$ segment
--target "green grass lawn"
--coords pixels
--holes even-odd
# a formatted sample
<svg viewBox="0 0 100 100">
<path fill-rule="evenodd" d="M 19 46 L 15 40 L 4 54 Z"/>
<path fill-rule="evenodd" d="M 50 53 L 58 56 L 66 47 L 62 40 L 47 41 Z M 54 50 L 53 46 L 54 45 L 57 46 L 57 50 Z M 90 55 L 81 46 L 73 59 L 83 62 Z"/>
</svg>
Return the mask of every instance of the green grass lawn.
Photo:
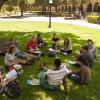
<svg viewBox="0 0 100 100">
<path fill-rule="evenodd" d="M 65 96 L 63 92 L 63 88 L 61 85 L 61 90 L 57 91 L 48 91 L 44 89 L 39 86 L 30 86 L 26 84 L 26 82 L 28 79 L 32 79 L 37 77 L 38 73 L 40 72 L 39 68 L 39 64 L 44 61 L 47 63 L 49 69 L 50 68 L 54 67 L 52 66 L 53 64 L 54 58 L 50 58 L 46 56 L 41 58 L 41 59 L 36 61 L 33 65 L 24 66 L 24 71 L 23 75 L 18 78 L 20 82 L 20 85 L 22 89 L 22 93 L 20 97 L 15 100 L 99 100 L 100 98 L 100 77 L 99 73 L 100 69 L 100 31 L 99 29 L 95 29 L 87 27 L 85 27 L 74 25 L 58 23 L 53 23 L 51 29 L 48 29 L 48 23 L 44 22 L 37 22 L 19 21 L 0 21 L 0 38 L 14 38 L 18 40 L 19 44 L 21 50 L 25 51 L 26 49 L 26 44 L 29 39 L 35 34 L 41 33 L 43 38 L 47 42 L 48 46 L 41 50 L 46 52 L 48 47 L 50 47 L 52 42 L 51 41 L 52 35 L 53 33 L 57 33 L 60 38 L 60 42 L 61 41 L 60 45 L 62 45 L 63 39 L 65 37 L 67 37 L 72 41 L 73 45 L 73 49 L 75 54 L 79 48 L 85 44 L 87 39 L 92 39 L 97 47 L 98 50 L 97 59 L 94 66 L 92 70 L 92 79 L 91 79 L 89 84 L 84 88 L 82 87 L 78 84 L 69 80 L 68 79 L 69 95 L 67 96 Z M 65 56 L 58 54 L 55 56 L 58 57 L 64 62 L 66 62 L 72 57 L 70 56 Z M 4 65 L 3 61 L 4 57 L 2 56 L 0 56 L 0 65 L 2 66 Z M 5 97 L 7 96 L 0 95 L 0 100 L 9 100 Z M 73 66 L 71 66 L 72 69 L 77 69 Z"/>
</svg>

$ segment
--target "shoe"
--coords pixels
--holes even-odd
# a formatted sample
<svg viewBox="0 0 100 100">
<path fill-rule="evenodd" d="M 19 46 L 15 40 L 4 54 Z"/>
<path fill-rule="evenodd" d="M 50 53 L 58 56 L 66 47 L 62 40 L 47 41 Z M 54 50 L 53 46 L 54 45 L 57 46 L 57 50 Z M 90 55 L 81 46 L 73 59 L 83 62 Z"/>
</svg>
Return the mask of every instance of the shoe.
<svg viewBox="0 0 100 100">
<path fill-rule="evenodd" d="M 66 55 L 68 54 L 65 52 L 61 54 Z"/>
</svg>

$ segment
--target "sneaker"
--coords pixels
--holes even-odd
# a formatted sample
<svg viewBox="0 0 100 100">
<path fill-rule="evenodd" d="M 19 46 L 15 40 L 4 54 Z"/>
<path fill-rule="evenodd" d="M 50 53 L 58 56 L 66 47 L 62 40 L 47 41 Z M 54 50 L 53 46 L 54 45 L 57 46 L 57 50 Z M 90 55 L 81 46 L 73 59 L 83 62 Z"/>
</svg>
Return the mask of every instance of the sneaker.
<svg viewBox="0 0 100 100">
<path fill-rule="evenodd" d="M 65 52 L 61 54 L 66 55 L 68 54 Z"/>
</svg>

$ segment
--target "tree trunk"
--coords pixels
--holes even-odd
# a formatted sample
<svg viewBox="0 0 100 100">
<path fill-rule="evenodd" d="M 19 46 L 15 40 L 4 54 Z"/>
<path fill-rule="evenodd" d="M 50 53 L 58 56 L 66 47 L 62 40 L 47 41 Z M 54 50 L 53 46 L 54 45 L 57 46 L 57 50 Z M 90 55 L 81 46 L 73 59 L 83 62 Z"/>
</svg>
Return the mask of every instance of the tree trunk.
<svg viewBox="0 0 100 100">
<path fill-rule="evenodd" d="M 23 17 L 23 8 L 21 8 L 21 17 Z"/>
<path fill-rule="evenodd" d="M 44 4 L 42 7 L 42 14 L 45 15 L 46 15 L 46 6 Z"/>
<path fill-rule="evenodd" d="M 0 11 L 2 7 L 7 0 L 0 0 Z"/>
<path fill-rule="evenodd" d="M 46 5 L 44 8 L 44 13 L 46 16 Z"/>
</svg>

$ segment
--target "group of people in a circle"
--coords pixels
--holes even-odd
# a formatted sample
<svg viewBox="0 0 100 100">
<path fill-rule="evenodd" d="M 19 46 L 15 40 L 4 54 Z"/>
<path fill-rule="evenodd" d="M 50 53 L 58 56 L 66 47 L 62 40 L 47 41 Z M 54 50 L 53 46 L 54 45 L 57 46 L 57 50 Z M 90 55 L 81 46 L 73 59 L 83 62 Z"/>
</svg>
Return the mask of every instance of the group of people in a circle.
<svg viewBox="0 0 100 100">
<path fill-rule="evenodd" d="M 45 88 L 51 90 L 57 90 L 59 87 L 60 83 L 63 83 L 64 88 L 66 95 L 68 90 L 67 87 L 67 81 L 66 81 L 68 77 L 70 77 L 75 80 L 81 83 L 81 85 L 87 85 L 90 79 L 91 75 L 91 68 L 93 67 L 94 61 L 96 58 L 96 48 L 93 41 L 90 39 L 88 39 L 86 45 L 81 47 L 78 51 L 76 59 L 76 66 L 80 66 L 80 70 L 77 72 L 78 71 L 73 71 L 69 68 L 67 64 L 62 63 L 61 59 L 59 58 L 55 58 L 54 63 L 55 64 L 51 66 L 53 67 L 52 69 L 48 69 L 48 68 L 49 67 L 44 64 L 43 63 L 41 67 L 42 71 L 38 74 L 38 78 L 40 81 L 40 85 Z M 22 52 L 24 51 L 19 50 L 17 41 L 15 39 L 11 39 L 11 44 L 8 49 L 5 55 L 4 61 L 6 68 L 8 71 L 8 72 L 12 70 L 13 69 L 17 70 L 17 69 L 16 65 L 31 64 L 33 64 L 36 59 L 38 59 L 38 55 L 42 55 L 41 48 L 44 48 L 47 44 L 43 39 L 41 35 L 41 34 L 36 35 L 38 36 L 34 36 L 28 41 L 27 46 L 27 52 Z M 49 52 L 54 52 L 55 54 L 60 52 L 61 54 L 65 55 L 65 57 L 69 54 L 73 53 L 72 46 L 72 44 L 69 38 L 65 37 L 63 42 L 63 46 L 60 48 L 59 44 L 60 42 L 60 38 L 56 35 L 58 34 L 53 34 L 52 41 L 52 45 L 50 50 L 49 48 Z M 3 80 L 4 78 L 2 71 L 0 71 L 0 87 L 3 87 L 9 82 L 7 78 L 7 80 Z M 15 78 L 9 79 L 11 81 L 16 79 L 18 77 L 13 77 Z"/>
</svg>

